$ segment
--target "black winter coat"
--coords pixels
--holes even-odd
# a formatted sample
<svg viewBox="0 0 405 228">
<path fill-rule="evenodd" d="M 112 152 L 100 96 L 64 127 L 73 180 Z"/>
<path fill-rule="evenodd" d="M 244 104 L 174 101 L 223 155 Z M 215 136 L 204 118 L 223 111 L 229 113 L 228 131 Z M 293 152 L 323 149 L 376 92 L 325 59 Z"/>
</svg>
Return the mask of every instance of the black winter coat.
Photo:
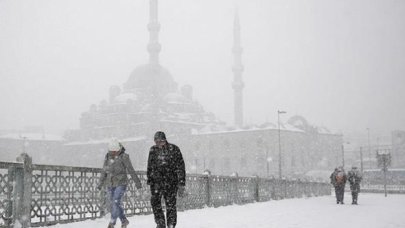
<svg viewBox="0 0 405 228">
<path fill-rule="evenodd" d="M 362 176 L 360 172 L 356 170 L 352 170 L 348 172 L 348 180 L 350 184 L 350 188 L 352 191 L 356 191 L 359 192 L 360 190 L 360 183 L 362 180 Z"/>
<path fill-rule="evenodd" d="M 175 188 L 180 185 L 181 186 L 185 186 L 185 166 L 183 158 L 179 147 L 173 144 L 168 143 L 161 149 L 156 145 L 151 147 L 149 154 L 147 170 L 147 184 L 155 187 L 156 188 Z"/>
</svg>

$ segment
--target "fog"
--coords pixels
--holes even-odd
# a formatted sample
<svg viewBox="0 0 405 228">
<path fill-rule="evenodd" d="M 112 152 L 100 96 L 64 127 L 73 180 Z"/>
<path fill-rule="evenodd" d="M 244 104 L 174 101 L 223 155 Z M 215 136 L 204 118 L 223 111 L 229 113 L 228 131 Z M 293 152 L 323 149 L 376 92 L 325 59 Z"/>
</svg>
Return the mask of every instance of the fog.
<svg viewBox="0 0 405 228">
<path fill-rule="evenodd" d="M 277 121 L 277 110 L 285 110 L 290 115 L 302 115 L 315 125 L 324 126 L 335 132 L 367 135 L 367 128 L 371 129 L 372 134 L 388 134 L 391 130 L 404 129 L 405 119 L 405 2 L 398 0 L 363 0 L 353 1 L 309 0 L 305 1 L 265 0 L 234 1 L 229 0 L 173 0 L 159 2 L 160 41 L 162 48 L 159 62 L 169 70 L 179 85 L 189 84 L 194 87 L 194 96 L 204 107 L 229 124 L 233 123 L 232 59 L 233 25 L 235 11 L 239 11 L 243 52 L 244 110 L 245 122 L 249 124 Z M 79 128 L 79 115 L 92 105 L 108 98 L 108 90 L 111 85 L 122 86 L 135 66 L 149 62 L 146 47 L 149 37 L 147 28 L 150 1 L 142 0 L 104 1 L 0 0 L 0 104 L 1 108 L 0 129 L 19 129 L 34 125 L 43 126 L 46 132 L 62 134 L 64 130 Z"/>
</svg>

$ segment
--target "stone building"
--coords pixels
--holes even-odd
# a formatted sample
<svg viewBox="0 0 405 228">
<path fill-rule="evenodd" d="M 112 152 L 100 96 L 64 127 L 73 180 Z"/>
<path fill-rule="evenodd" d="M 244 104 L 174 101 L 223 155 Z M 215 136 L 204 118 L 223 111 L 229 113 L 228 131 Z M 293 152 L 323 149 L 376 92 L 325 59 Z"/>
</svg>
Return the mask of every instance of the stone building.
<svg viewBox="0 0 405 228">
<path fill-rule="evenodd" d="M 292 117 L 288 123 L 280 125 L 280 131 L 277 125 L 266 123 L 259 126 L 246 126 L 243 122 L 243 92 L 244 84 L 242 78 L 243 69 L 239 17 L 235 15 L 234 30 L 234 44 L 233 48 L 234 64 L 232 68 L 234 75 L 232 86 L 234 90 L 234 105 L 235 127 L 226 126 L 224 122 L 217 119 L 214 114 L 205 111 L 201 104 L 193 98 L 193 89 L 189 84 L 180 88 L 168 70 L 159 63 L 159 56 L 161 46 L 158 40 L 160 27 L 158 20 L 157 0 L 150 0 L 150 20 L 148 27 L 150 38 L 147 49 L 149 53 L 149 63 L 136 67 L 122 87 L 114 86 L 110 88 L 108 101 L 101 101 L 99 105 L 91 105 L 89 109 L 80 116 L 80 129 L 66 131 L 65 137 L 67 141 L 64 145 L 63 154 L 80 154 L 81 159 L 71 156 L 63 156 L 64 163 L 97 167 L 101 165 L 106 151 L 106 145 L 111 137 L 116 137 L 124 144 L 136 168 L 145 170 L 149 148 L 153 143 L 152 138 L 155 131 L 160 130 L 165 131 L 168 136 L 168 140 L 180 146 L 185 157 L 187 172 L 192 173 L 200 173 L 209 168 L 213 173 L 227 175 L 236 172 L 240 175 L 276 175 L 279 169 L 278 165 L 280 160 L 284 175 L 302 174 L 313 169 L 329 169 L 338 165 L 342 136 L 324 131 L 312 126 L 302 117 Z M 281 160 L 279 150 L 279 132 L 280 132 Z"/>
</svg>

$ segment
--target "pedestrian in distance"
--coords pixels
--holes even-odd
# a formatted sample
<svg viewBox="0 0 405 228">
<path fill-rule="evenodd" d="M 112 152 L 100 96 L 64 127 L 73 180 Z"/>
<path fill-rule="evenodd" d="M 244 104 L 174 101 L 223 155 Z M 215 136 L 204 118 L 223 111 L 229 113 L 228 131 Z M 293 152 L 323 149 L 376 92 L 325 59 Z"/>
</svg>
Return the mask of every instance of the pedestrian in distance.
<svg viewBox="0 0 405 228">
<path fill-rule="evenodd" d="M 150 148 L 147 169 L 147 184 L 150 185 L 151 195 L 151 203 L 155 221 L 157 228 L 169 228 L 174 228 L 177 223 L 177 208 L 176 206 L 177 194 L 181 197 L 183 197 L 185 192 L 185 178 L 186 174 L 184 161 L 179 147 L 167 141 L 165 133 L 161 131 L 155 132 L 154 139 L 155 145 Z M 166 206 L 166 219 L 163 212 L 162 205 L 162 196 Z"/>
<path fill-rule="evenodd" d="M 356 166 L 353 166 L 351 170 L 348 173 L 348 179 L 352 196 L 352 204 L 357 205 L 358 203 L 358 195 L 360 191 L 360 183 L 362 180 L 362 175 L 360 171 L 358 170 Z"/>
<path fill-rule="evenodd" d="M 107 188 L 107 193 L 110 199 L 111 209 L 111 219 L 108 225 L 108 228 L 114 228 L 118 217 L 121 221 L 121 227 L 126 228 L 129 222 L 124 213 L 122 205 L 122 198 L 126 191 L 129 180 L 128 179 L 128 173 L 135 183 L 136 189 L 141 189 L 142 185 L 132 165 L 129 155 L 125 152 L 125 148 L 116 139 L 112 139 L 108 146 L 108 153 L 106 154 L 100 179 L 98 187 L 99 191 L 105 187 Z"/>
<path fill-rule="evenodd" d="M 335 191 L 335 196 L 337 200 L 337 196 L 336 181 L 336 175 L 338 171 L 338 170 L 337 166 L 331 174 L 330 177 L 330 182 L 333 187 L 334 187 Z"/>
<path fill-rule="evenodd" d="M 331 184 L 333 185 L 335 189 L 335 193 L 336 199 L 337 204 L 344 204 L 344 192 L 345 186 L 347 179 L 347 177 L 344 171 L 343 167 L 338 167 L 340 168 L 335 168 L 334 172 L 330 175 Z"/>
<path fill-rule="evenodd" d="M 335 175 L 334 174 L 335 182 L 334 180 L 335 188 L 336 198 L 337 200 L 337 204 L 344 204 L 344 195 L 345 187 L 347 179 L 347 176 L 343 168 L 344 167 L 339 167 Z"/>
</svg>

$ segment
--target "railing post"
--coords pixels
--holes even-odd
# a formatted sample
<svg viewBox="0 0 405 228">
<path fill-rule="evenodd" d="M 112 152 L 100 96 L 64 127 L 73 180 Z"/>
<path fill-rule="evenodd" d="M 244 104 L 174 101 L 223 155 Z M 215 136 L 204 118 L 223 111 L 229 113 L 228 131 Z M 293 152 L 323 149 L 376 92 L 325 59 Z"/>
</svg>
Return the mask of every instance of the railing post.
<svg viewBox="0 0 405 228">
<path fill-rule="evenodd" d="M 239 180 L 238 176 L 232 176 L 230 180 L 231 192 L 232 203 L 235 204 L 239 204 L 239 193 L 238 186 Z"/>
<path fill-rule="evenodd" d="M 13 206 L 14 206 L 13 213 L 13 223 L 16 224 L 17 222 L 21 224 L 21 228 L 27 228 L 31 226 L 31 204 L 32 196 L 31 198 L 32 178 L 32 160 L 26 153 L 22 153 L 16 160 L 23 163 L 23 168 L 17 167 L 15 171 L 14 201 Z"/>
<path fill-rule="evenodd" d="M 283 188 L 284 195 L 284 199 L 288 198 L 287 197 L 287 180 L 285 179 L 283 179 L 283 184 L 284 190 Z"/>
<path fill-rule="evenodd" d="M 9 227 L 13 222 L 13 207 L 14 205 L 12 200 L 13 196 L 13 184 L 11 183 L 14 183 L 15 167 L 12 166 L 8 168 L 8 180 L 6 184 L 7 184 L 7 201 L 3 218 L 4 221 L 6 226 Z"/>
<path fill-rule="evenodd" d="M 273 177 L 270 181 L 269 179 L 269 182 L 271 186 L 271 198 L 272 200 L 276 200 L 277 199 L 276 194 L 276 183 L 274 178 Z"/>
<path fill-rule="evenodd" d="M 254 200 L 257 202 L 259 202 L 260 199 L 259 194 L 259 181 L 260 181 L 258 176 L 254 176 L 256 177 L 253 177 L 254 185 L 254 190 L 253 192 L 254 196 Z"/>
<path fill-rule="evenodd" d="M 204 174 L 203 178 L 202 176 L 203 182 L 205 185 L 205 190 L 204 188 L 206 198 L 205 199 L 205 203 L 207 207 L 211 206 L 211 187 L 210 174 L 206 173 L 208 174 Z"/>
</svg>

